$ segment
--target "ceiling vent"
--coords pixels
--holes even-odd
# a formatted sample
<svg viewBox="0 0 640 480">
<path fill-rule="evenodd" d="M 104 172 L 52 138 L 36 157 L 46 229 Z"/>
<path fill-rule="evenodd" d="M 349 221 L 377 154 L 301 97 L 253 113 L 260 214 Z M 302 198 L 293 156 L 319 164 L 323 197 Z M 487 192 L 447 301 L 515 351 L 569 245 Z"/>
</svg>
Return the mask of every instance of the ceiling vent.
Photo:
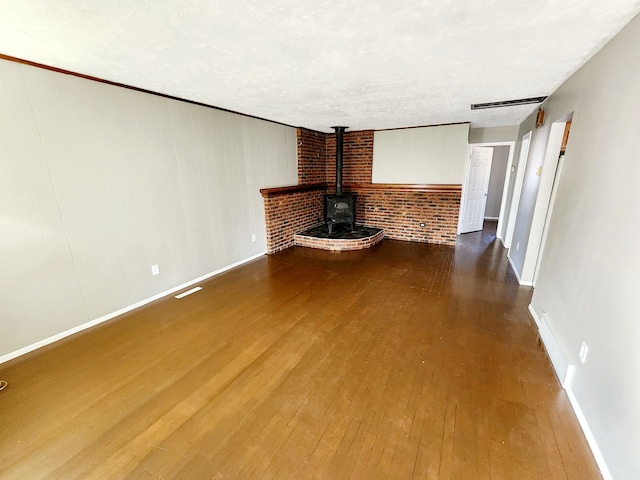
<svg viewBox="0 0 640 480">
<path fill-rule="evenodd" d="M 536 97 L 521 99 L 492 102 L 485 103 L 471 104 L 471 110 L 507 107 L 520 105 L 533 104 L 540 103 L 546 100 L 547 96 L 542 96 L 540 97 Z"/>
</svg>

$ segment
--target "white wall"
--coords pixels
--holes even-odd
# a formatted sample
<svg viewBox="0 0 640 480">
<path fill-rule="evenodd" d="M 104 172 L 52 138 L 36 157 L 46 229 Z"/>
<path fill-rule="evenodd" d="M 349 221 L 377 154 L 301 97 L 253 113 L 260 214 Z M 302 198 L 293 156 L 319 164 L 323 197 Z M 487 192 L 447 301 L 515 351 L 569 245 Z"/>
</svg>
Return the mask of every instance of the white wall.
<svg viewBox="0 0 640 480">
<path fill-rule="evenodd" d="M 526 209 L 533 207 L 537 185 L 531 174 L 543 160 L 552 122 L 561 119 L 574 112 L 572 126 L 543 255 L 531 304 L 537 317 L 545 317 L 569 361 L 577 367 L 569 392 L 587 423 L 614 479 L 640 478 L 640 407 L 640 347 L 640 305 L 637 300 L 640 259 L 638 214 L 640 169 L 637 113 L 640 102 L 640 61 L 636 46 L 640 45 L 640 17 L 636 17 L 628 26 L 553 94 L 545 103 L 548 121 L 544 127 L 535 131 L 532 143 L 531 167 L 527 173 Z M 585 365 L 577 357 L 582 340 L 587 343 L 590 349 Z M 521 128 L 521 133 L 530 128 L 530 117 Z M 525 239 L 528 232 L 524 228 L 517 236 Z"/>
<path fill-rule="evenodd" d="M 293 128 L 0 60 L 0 347 L 0 359 L 28 346 L 112 313 L 177 286 L 261 253 L 266 249 L 263 204 L 258 188 L 297 183 L 296 132 Z M 150 267 L 158 263 L 161 275 L 151 276 Z"/>
<path fill-rule="evenodd" d="M 512 125 L 510 126 L 476 128 L 471 128 L 469 131 L 469 143 L 485 143 L 506 142 L 515 141 L 518 139 L 519 125 Z"/>
<path fill-rule="evenodd" d="M 469 124 L 450 125 L 378 131 L 374 131 L 374 146 L 372 172 L 372 183 L 423 184 L 462 184 L 464 179 L 464 170 L 468 146 Z"/>
</svg>

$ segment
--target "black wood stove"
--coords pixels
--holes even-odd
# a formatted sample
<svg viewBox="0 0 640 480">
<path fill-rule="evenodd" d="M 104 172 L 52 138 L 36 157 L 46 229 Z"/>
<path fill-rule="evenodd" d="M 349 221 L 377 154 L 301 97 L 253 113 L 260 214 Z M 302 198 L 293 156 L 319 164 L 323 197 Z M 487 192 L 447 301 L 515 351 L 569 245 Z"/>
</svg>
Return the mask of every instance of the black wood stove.
<svg viewBox="0 0 640 480">
<path fill-rule="evenodd" d="M 349 192 L 343 192 L 342 187 L 343 153 L 343 136 L 344 132 L 347 127 L 340 126 L 332 127 L 336 133 L 336 193 L 325 195 L 325 220 L 329 233 L 332 233 L 334 225 L 348 225 L 351 230 L 355 227 L 356 215 L 356 195 Z"/>
</svg>

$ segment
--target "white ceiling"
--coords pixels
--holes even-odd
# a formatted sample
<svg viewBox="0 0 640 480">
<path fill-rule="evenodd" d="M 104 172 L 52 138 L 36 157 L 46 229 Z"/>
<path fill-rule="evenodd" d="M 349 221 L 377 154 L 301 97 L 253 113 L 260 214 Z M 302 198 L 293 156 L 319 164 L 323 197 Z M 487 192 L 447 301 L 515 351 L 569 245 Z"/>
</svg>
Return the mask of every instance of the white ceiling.
<svg viewBox="0 0 640 480">
<path fill-rule="evenodd" d="M 471 121 L 473 127 L 517 124 L 538 107 L 533 105 L 470 112 L 469 104 L 549 95 L 640 11 L 640 0 L 479 0 L 475 1 L 447 0 L 358 0 L 342 1 L 278 0 L 245 2 L 237 0 L 182 0 L 178 2 L 142 0 L 105 0 L 90 2 L 75 0 L 1 0 L 0 5 L 0 53 L 64 69 L 288 124 L 326 131 L 333 125 L 347 125 L 353 130 L 389 128 Z"/>
</svg>

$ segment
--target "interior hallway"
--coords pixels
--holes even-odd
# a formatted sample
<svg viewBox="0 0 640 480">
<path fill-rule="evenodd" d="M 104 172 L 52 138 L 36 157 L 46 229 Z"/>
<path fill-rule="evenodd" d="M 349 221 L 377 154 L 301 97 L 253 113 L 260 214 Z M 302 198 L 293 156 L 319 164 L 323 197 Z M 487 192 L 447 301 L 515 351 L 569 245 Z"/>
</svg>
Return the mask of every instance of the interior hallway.
<svg viewBox="0 0 640 480">
<path fill-rule="evenodd" d="M 0 394 L 0 479 L 64 478 L 299 479 L 588 479 L 601 478 L 568 400 L 555 377 L 527 311 L 532 289 L 518 285 L 507 263 L 506 252 L 494 239 L 495 221 L 482 232 L 462 235 L 456 248 L 385 240 L 373 249 L 342 254 L 296 247 L 256 260 L 202 283 L 203 290 L 180 300 L 169 297 L 90 330 L 0 366 L 0 377 L 10 382 Z"/>
</svg>

